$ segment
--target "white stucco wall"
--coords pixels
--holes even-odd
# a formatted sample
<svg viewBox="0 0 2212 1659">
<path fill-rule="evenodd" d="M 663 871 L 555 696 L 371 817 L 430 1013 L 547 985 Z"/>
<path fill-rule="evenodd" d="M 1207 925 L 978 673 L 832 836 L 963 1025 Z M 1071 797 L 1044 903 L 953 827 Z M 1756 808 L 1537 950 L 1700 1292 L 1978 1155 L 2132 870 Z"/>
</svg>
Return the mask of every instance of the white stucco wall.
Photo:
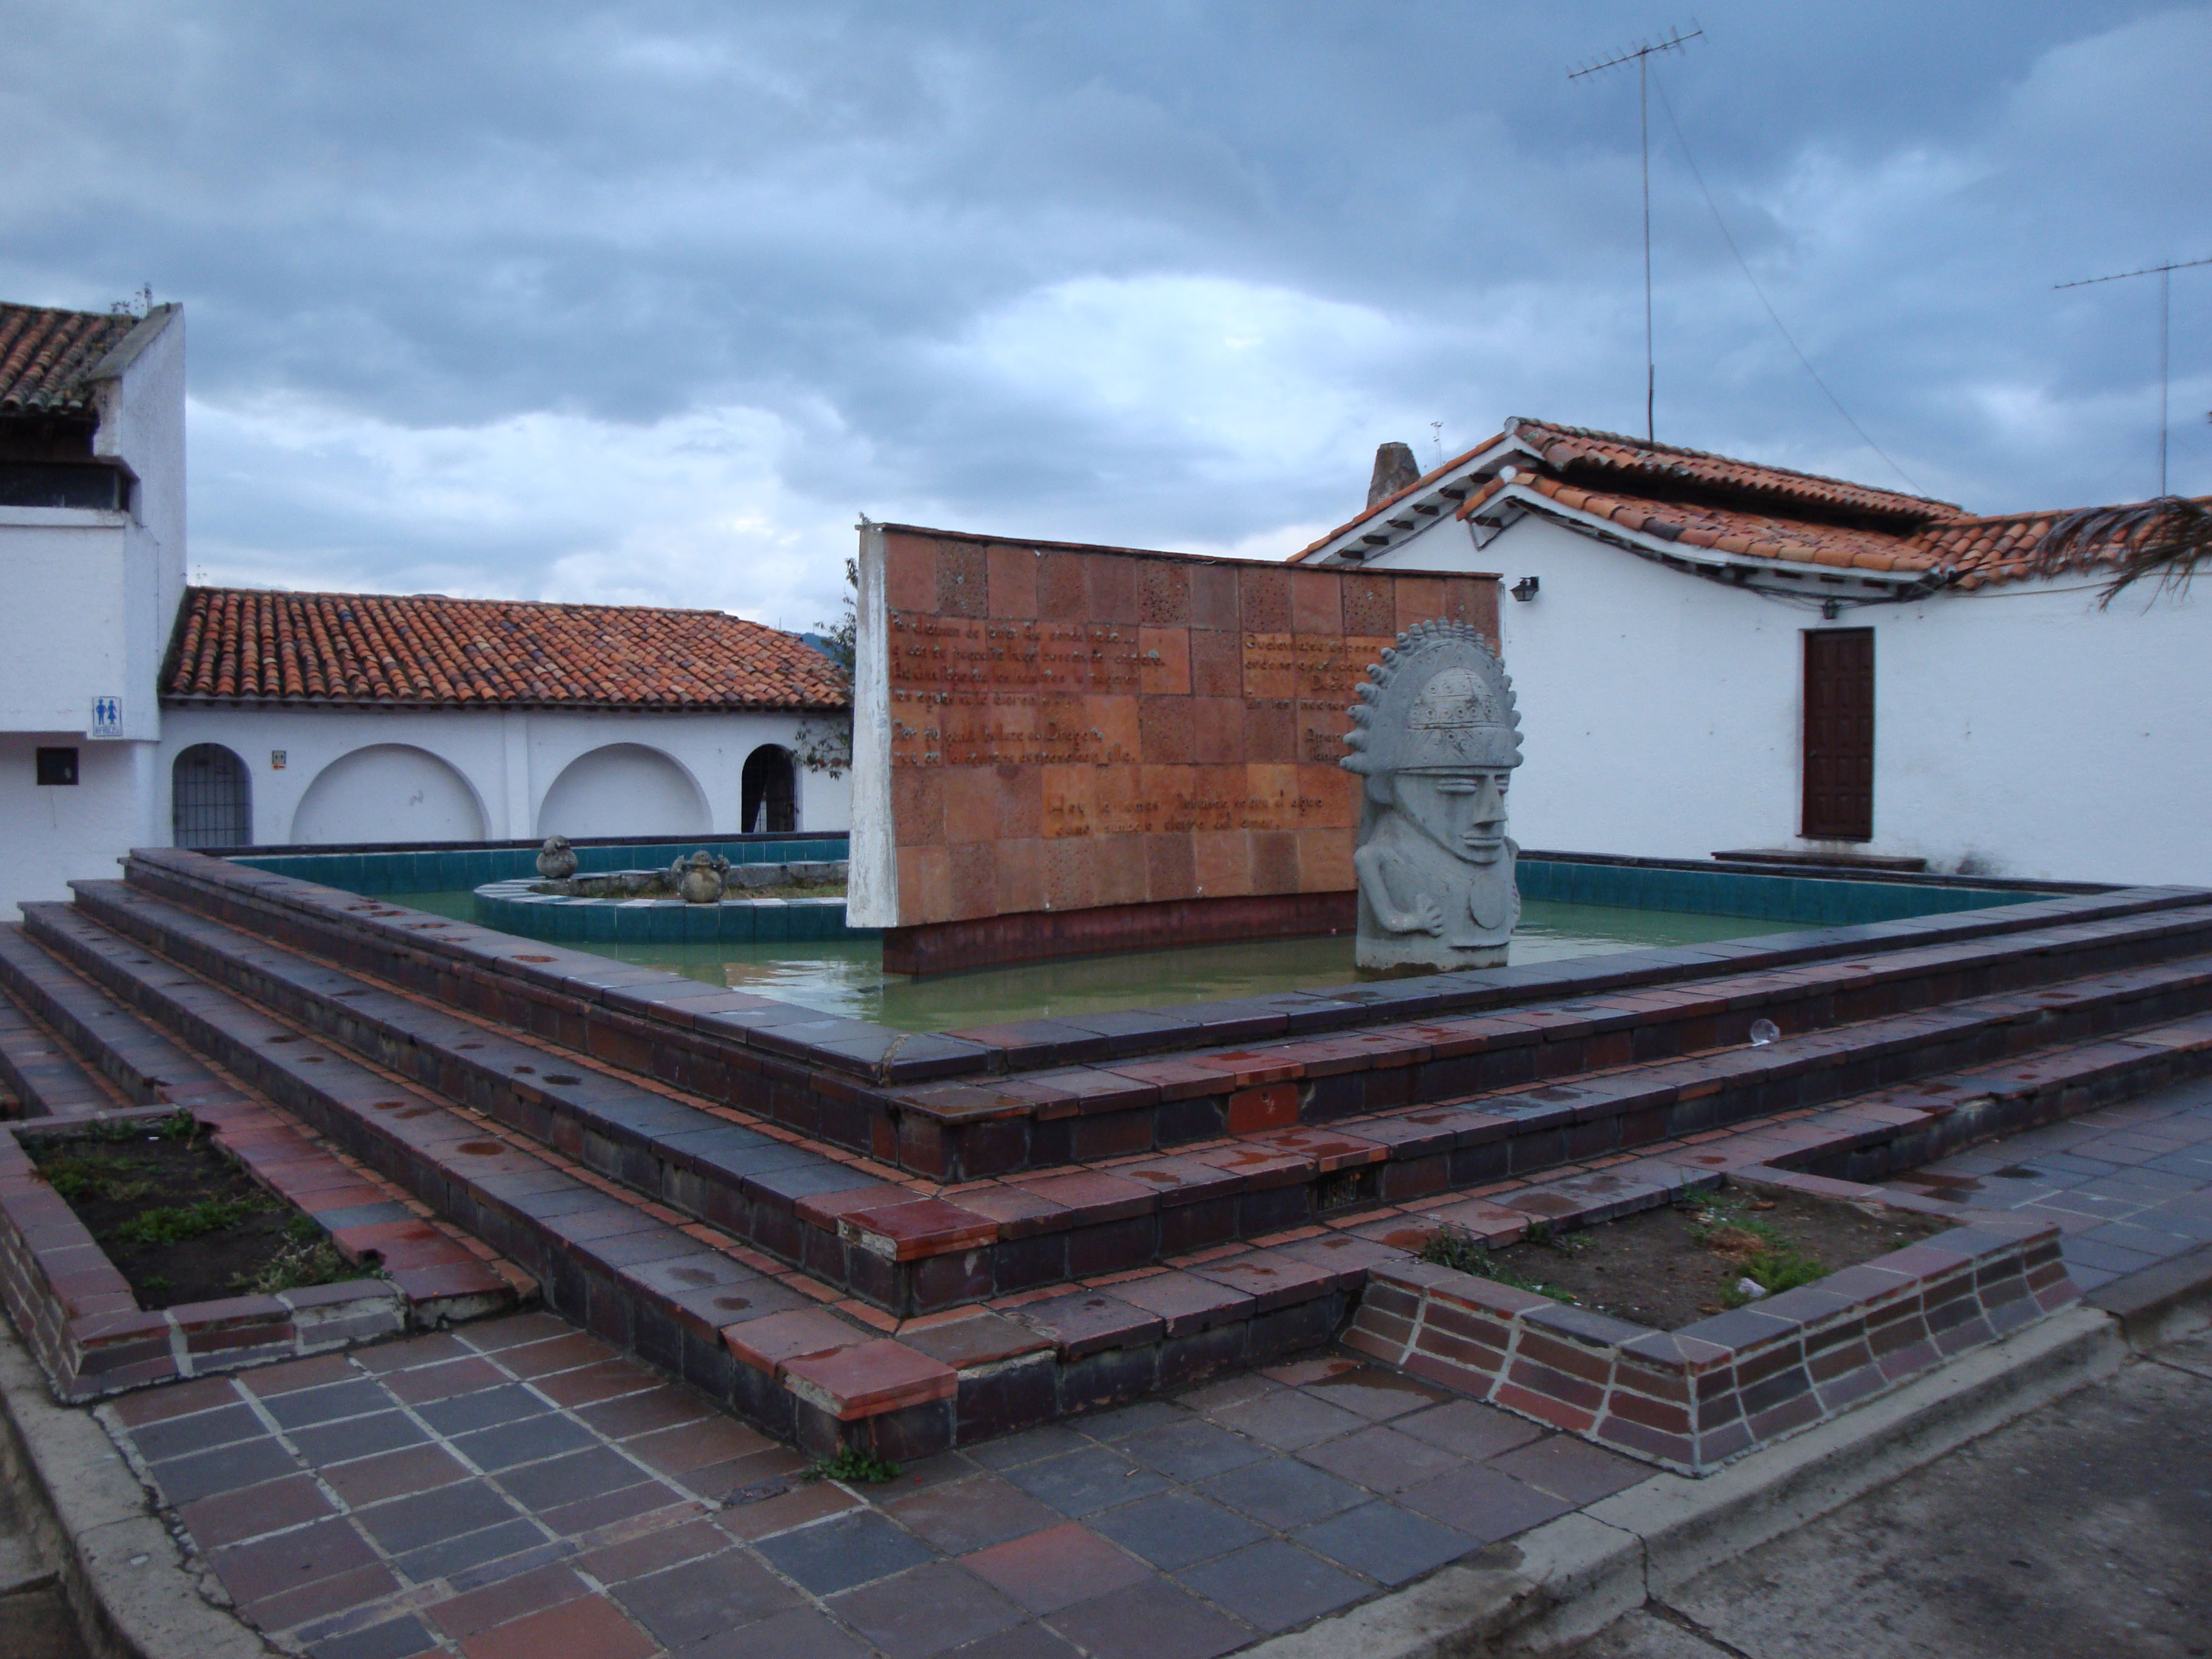
<svg viewBox="0 0 2212 1659">
<path fill-rule="evenodd" d="M 122 740 L 150 741 L 161 734 L 155 686 L 185 579 L 184 324 L 181 310 L 165 307 L 125 341 L 130 360 L 120 374 L 95 386 L 95 453 L 119 459 L 137 479 L 128 512 L 0 507 L 0 565 L 9 577 L 8 605 L 0 639 L 0 732 L 88 734 L 95 697 L 122 699 Z"/>
<path fill-rule="evenodd" d="M 155 744 L 134 742 L 88 743 L 79 731 L 0 733 L 0 918 L 15 919 L 24 900 L 67 900 L 70 879 L 118 879 L 118 862 L 132 847 L 145 845 L 157 832 L 149 805 L 154 797 Z M 79 753 L 79 782 L 75 786 L 41 786 L 35 783 L 35 750 L 41 746 L 75 746 Z M 167 825 L 159 825 L 158 839 L 166 843 Z"/>
<path fill-rule="evenodd" d="M 128 848 L 167 838 L 165 784 L 156 811 L 156 742 L 162 731 L 156 680 L 185 581 L 185 326 L 180 309 L 161 310 L 126 341 L 128 362 L 118 375 L 96 386 L 95 453 L 120 459 L 137 479 L 128 512 L 0 507 L 0 568 L 9 577 L 8 604 L 0 617 L 0 916 L 15 917 L 21 899 L 66 899 L 69 878 L 112 877 Z M 38 786 L 33 752 L 40 746 L 75 746 L 80 753 L 77 786 Z M 121 699 L 119 737 L 91 738 L 94 698 Z"/>
<path fill-rule="evenodd" d="M 299 841 L 301 808 L 325 770 L 370 745 L 396 745 L 434 758 L 464 781 L 481 811 L 485 839 L 520 839 L 540 836 L 549 796 L 566 774 L 570 781 L 550 805 L 582 803 L 591 823 L 613 826 L 566 833 L 648 836 L 740 833 L 741 774 L 745 757 L 764 743 L 792 748 L 803 720 L 785 714 L 601 714 L 549 711 L 349 710 L 171 708 L 166 714 L 159 755 L 156 819 L 166 843 L 171 822 L 170 771 L 178 753 L 198 742 L 221 743 L 245 761 L 252 781 L 253 840 L 263 846 Z M 319 841 L 373 842 L 459 838 L 431 828 L 411 785 L 404 789 L 347 791 L 345 813 L 333 821 L 317 806 L 307 825 Z M 841 833 L 848 824 L 849 781 L 798 770 L 798 828 Z M 696 792 L 689 805 L 674 783 L 687 780 Z"/>
<path fill-rule="evenodd" d="M 2101 613 L 2081 579 L 1844 609 L 1838 618 L 1680 573 L 1531 515 L 1477 550 L 1463 523 L 1440 521 L 1370 562 L 1376 568 L 1502 571 L 1505 586 L 1534 574 L 1539 597 L 1500 604 L 1503 651 L 1520 701 L 1526 758 L 1512 787 L 1512 834 L 1525 847 L 1699 860 L 1719 849 L 1816 846 L 1800 838 L 1802 638 L 1808 627 L 1872 627 L 1875 631 L 1875 838 L 1856 850 L 1928 858 L 1931 868 L 2043 879 L 2212 883 L 2212 702 L 2199 684 L 2212 651 L 2212 610 L 2205 603 L 2126 600 Z"/>
</svg>

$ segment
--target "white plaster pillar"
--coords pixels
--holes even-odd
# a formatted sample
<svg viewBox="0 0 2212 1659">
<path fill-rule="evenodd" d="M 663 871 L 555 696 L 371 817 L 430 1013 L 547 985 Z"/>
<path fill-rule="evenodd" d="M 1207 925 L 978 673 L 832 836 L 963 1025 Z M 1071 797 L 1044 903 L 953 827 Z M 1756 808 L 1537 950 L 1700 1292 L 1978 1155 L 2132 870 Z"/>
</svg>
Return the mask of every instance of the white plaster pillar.
<svg viewBox="0 0 2212 1659">
<path fill-rule="evenodd" d="M 529 746 L 529 715 L 526 710 L 504 711 L 501 717 L 501 740 L 503 767 L 503 821 L 500 836 L 508 840 L 528 839 L 534 837 L 534 802 L 532 798 Z"/>
</svg>

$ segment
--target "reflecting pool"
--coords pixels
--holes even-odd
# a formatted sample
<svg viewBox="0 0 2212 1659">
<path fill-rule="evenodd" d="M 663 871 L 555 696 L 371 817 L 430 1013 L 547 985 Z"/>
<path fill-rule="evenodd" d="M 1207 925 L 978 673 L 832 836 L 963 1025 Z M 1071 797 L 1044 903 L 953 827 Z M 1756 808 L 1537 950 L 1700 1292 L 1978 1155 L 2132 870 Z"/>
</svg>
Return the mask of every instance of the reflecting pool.
<svg viewBox="0 0 2212 1659">
<path fill-rule="evenodd" d="M 1346 933 L 1082 957 L 917 978 L 884 973 L 878 944 L 872 940 L 667 945 L 593 943 L 572 946 L 837 1014 L 913 1030 L 954 1029 L 1006 1021 L 1211 1000 L 1285 990 L 1324 988 L 1356 981 L 1352 935 Z M 1528 900 L 1510 948 L 1510 962 L 1519 964 L 1662 946 L 1706 943 L 1792 930 L 1807 924 L 1699 913 L 1595 906 Z M 379 894 L 386 902 L 466 921 L 476 920 L 469 890 Z"/>
</svg>

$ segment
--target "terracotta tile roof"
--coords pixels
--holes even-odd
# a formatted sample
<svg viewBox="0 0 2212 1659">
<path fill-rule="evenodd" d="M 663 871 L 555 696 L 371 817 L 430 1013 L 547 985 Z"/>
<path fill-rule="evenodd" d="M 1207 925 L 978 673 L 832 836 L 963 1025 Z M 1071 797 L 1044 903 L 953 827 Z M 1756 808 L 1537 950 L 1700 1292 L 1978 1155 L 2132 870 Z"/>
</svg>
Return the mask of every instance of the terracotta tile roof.
<svg viewBox="0 0 2212 1659">
<path fill-rule="evenodd" d="M 140 319 L 128 313 L 97 313 L 40 308 L 0 302 L 0 415 L 79 413 L 88 408 L 91 399 L 90 372 L 137 325 Z"/>
<path fill-rule="evenodd" d="M 1633 490 L 1637 483 L 1685 489 L 1728 500 L 1753 501 L 1780 507 L 1796 507 L 1841 516 L 1866 517 L 1910 525 L 1962 514 L 1958 505 L 1617 434 L 1517 417 L 1507 422 L 1504 433 L 1523 442 L 1558 474 L 1572 483 L 1607 483 Z"/>
<path fill-rule="evenodd" d="M 1528 474 L 1517 482 L 1565 506 L 1666 540 L 1700 548 L 1792 562 L 1881 571 L 1926 571 L 1948 561 L 1907 539 L 1885 532 L 1791 519 L 1753 511 L 1676 501 L 1657 501 L 1581 488 L 1539 474 Z M 1472 496 L 1460 512 L 1463 518 L 1495 490 Z"/>
<path fill-rule="evenodd" d="M 501 707 L 705 710 L 843 707 L 850 693 L 827 659 L 796 636 L 720 612 L 395 595 L 298 593 L 214 588 L 188 588 L 162 681 L 164 702 L 441 708 Z"/>
<path fill-rule="evenodd" d="M 2031 565 L 2029 556 L 2063 511 L 1970 517 L 1956 505 L 1627 437 L 1517 418 L 1493 438 L 1340 526 L 1292 557 L 1309 559 L 1414 495 L 1431 494 L 1439 479 L 1504 444 L 1534 458 L 1510 480 L 1475 472 L 1463 475 L 1469 489 L 1455 516 L 1466 520 L 1508 489 L 1522 490 L 1656 540 L 1740 556 L 1864 572 L 1924 576 L 1963 591 L 2033 577 L 2109 568 L 2120 546 L 2077 551 L 2058 569 Z"/>
</svg>

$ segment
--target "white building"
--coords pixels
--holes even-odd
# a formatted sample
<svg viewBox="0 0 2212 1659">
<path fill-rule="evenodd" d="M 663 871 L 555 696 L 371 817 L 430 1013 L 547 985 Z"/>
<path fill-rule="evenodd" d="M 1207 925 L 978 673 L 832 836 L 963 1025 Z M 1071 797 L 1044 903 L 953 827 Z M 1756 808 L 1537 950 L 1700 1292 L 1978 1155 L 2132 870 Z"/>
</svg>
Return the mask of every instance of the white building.
<svg viewBox="0 0 2212 1659">
<path fill-rule="evenodd" d="M 173 305 L 137 317 L 0 306 L 0 564 L 9 578 L 0 648 L 0 914 L 23 898 L 65 897 L 68 879 L 103 874 L 131 846 L 315 845 L 535 839 L 548 834 L 679 838 L 768 830 L 844 830 L 848 783 L 802 763 L 843 720 L 848 693 L 827 659 L 799 638 L 720 612 L 379 595 L 301 594 L 185 587 L 184 318 Z"/>
<path fill-rule="evenodd" d="M 2057 514 L 1974 517 L 1952 505 L 1639 441 L 1524 420 L 1431 473 L 1386 491 L 1359 516 L 1294 557 L 1310 562 L 1498 573 L 1514 599 L 1502 606 L 1502 645 L 1524 721 L 1527 763 L 1516 775 L 1511 823 L 1521 844 L 1548 849 L 1698 860 L 1723 850 L 1925 860 L 1929 869 L 2032 878 L 2212 884 L 2212 699 L 2203 689 L 2212 625 L 2204 605 L 2133 591 L 2103 611 L 2097 561 L 2055 576 L 2033 574 L 2025 559 Z"/>
<path fill-rule="evenodd" d="M 0 306 L 0 568 L 7 580 L 0 642 L 0 903 L 24 896 L 65 896 L 67 878 L 112 872 L 112 860 L 131 846 L 163 841 L 158 747 L 162 728 L 155 689 L 185 577 L 184 319 L 176 306 L 156 307 L 143 317 Z"/>
<path fill-rule="evenodd" d="M 189 847 L 366 844 L 626 836 L 672 837 L 847 827 L 848 783 L 799 763 L 812 738 L 842 717 L 845 688 L 825 657 L 798 637 L 720 612 L 404 596 L 187 589 L 161 683 L 160 805 L 169 841 Z"/>
</svg>

